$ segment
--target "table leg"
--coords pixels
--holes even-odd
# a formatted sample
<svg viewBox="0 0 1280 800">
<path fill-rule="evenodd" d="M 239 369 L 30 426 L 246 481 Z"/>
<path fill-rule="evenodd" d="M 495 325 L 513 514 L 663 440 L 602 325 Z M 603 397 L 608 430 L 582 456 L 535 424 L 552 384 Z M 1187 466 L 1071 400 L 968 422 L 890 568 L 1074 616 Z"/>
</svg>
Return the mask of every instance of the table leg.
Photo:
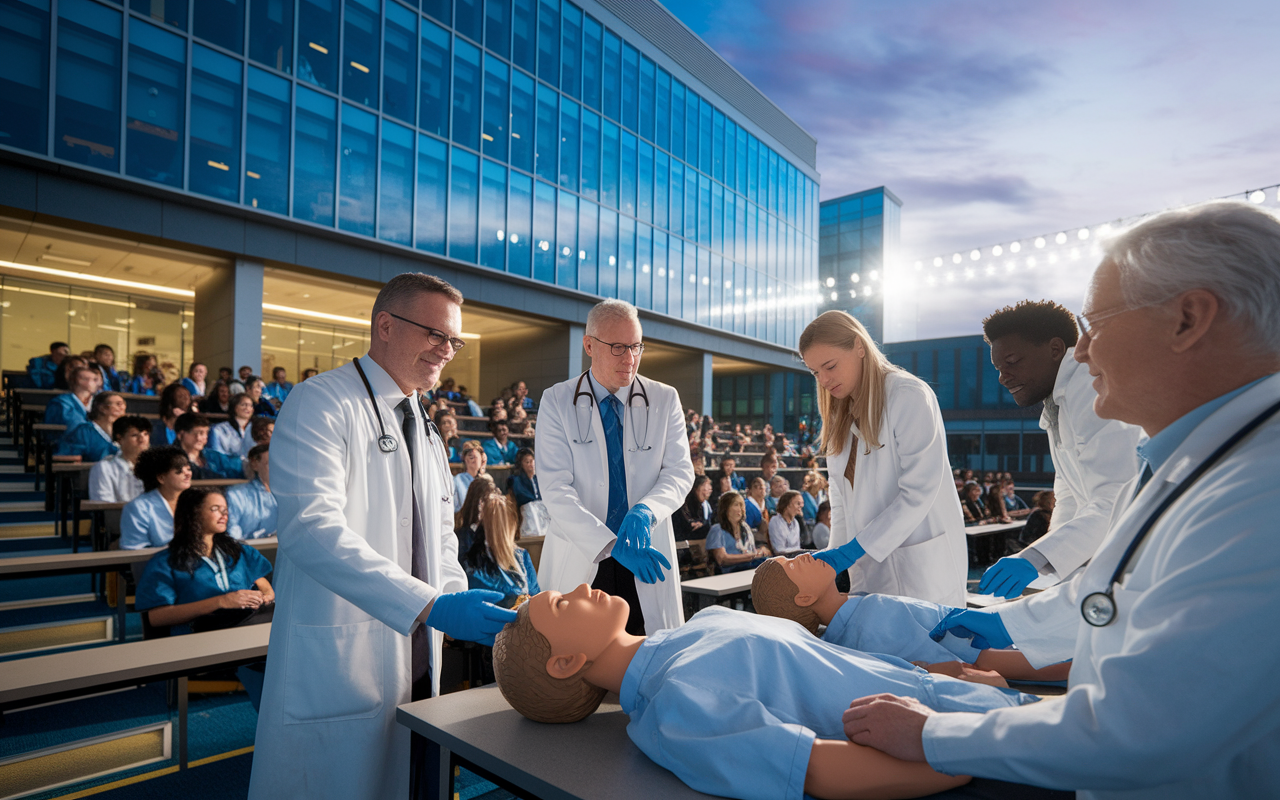
<svg viewBox="0 0 1280 800">
<path fill-rule="evenodd" d="M 180 770 L 185 770 L 188 766 L 187 737 L 188 715 L 188 679 L 185 675 L 177 678 L 178 724 L 178 765 Z"/>
<path fill-rule="evenodd" d="M 126 642 L 127 604 L 127 583 L 124 571 L 119 571 L 116 573 L 117 579 L 117 637 L 120 642 Z"/>
</svg>

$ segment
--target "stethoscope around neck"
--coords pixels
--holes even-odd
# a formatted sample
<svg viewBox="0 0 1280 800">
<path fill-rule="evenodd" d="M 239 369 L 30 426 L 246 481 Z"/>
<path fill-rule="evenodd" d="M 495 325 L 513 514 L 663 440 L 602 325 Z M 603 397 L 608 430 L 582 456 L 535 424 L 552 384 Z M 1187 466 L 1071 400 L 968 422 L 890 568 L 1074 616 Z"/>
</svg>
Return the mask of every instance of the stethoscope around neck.
<svg viewBox="0 0 1280 800">
<path fill-rule="evenodd" d="M 353 363 L 366 389 L 370 403 L 378 423 L 380 435 L 377 441 L 380 450 L 384 453 L 389 454 L 398 450 L 399 444 L 395 438 L 388 434 L 374 393 L 358 358 L 353 358 Z M 428 443 L 434 430 L 438 435 L 438 430 L 432 420 L 425 419 L 425 433 Z M 422 405 L 421 395 L 418 395 L 420 408 Z M 426 419 L 425 407 L 423 415 Z"/>
<path fill-rule="evenodd" d="M 1177 485 L 1144 522 L 1126 549 L 1120 561 L 1109 578 L 1107 590 L 1090 594 L 1085 597 L 1080 606 L 1081 615 L 1086 622 L 1095 627 L 1105 627 L 1114 621 L 1117 611 L 1113 592 L 1145 538 L 1169 508 L 1191 488 L 1202 476 L 1259 427 L 1280 411 L 1280 402 L 1276 402 L 1237 431 L 1220 446 L 1193 471 Z"/>
<path fill-rule="evenodd" d="M 647 443 L 651 408 L 647 392 L 637 375 L 633 380 L 629 389 L 626 405 L 633 435 L 633 447 L 628 448 L 628 452 L 648 451 L 653 449 Z M 574 444 L 590 445 L 593 441 L 590 437 L 590 415 L 596 404 L 593 380 L 588 369 L 578 378 L 572 403 L 574 411 L 578 438 L 572 440 Z M 637 432 L 637 415 L 632 412 L 636 398 L 642 400 L 644 409 L 642 434 Z M 584 406 L 578 403 L 580 397 L 588 398 L 588 404 Z M 584 391 L 582 387 L 584 379 L 588 382 L 588 389 Z M 587 433 L 583 435 L 584 427 Z"/>
</svg>

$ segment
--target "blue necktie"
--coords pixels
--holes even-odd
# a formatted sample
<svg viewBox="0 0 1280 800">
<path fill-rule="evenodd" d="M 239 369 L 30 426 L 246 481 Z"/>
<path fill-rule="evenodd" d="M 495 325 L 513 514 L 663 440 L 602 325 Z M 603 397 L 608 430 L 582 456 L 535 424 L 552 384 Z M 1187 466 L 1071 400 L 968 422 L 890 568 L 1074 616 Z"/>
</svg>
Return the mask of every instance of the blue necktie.
<svg viewBox="0 0 1280 800">
<path fill-rule="evenodd" d="M 625 470 L 623 459 L 623 436 L 621 418 L 622 403 L 611 394 L 606 396 L 600 406 L 600 410 L 607 449 L 609 486 L 606 526 L 616 534 L 628 510 Z"/>
</svg>

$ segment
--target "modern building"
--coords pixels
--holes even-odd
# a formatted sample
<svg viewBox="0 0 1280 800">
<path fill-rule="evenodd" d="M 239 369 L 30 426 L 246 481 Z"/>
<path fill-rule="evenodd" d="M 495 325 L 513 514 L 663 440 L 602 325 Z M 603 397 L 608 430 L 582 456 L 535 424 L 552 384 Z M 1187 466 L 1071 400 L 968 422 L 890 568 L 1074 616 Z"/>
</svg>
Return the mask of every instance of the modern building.
<svg viewBox="0 0 1280 800">
<path fill-rule="evenodd" d="M 902 201 L 886 188 L 882 186 L 822 202 L 820 206 L 819 241 L 819 278 L 822 301 L 818 311 L 837 309 L 846 311 L 862 322 L 874 340 L 881 343 L 885 341 L 884 282 L 886 266 L 894 263 L 899 251 Z"/>
<path fill-rule="evenodd" d="M 710 410 L 713 379 L 718 374 L 779 374 L 778 397 L 800 377 L 793 351 L 800 328 L 815 314 L 818 284 L 816 141 L 659 4 L 648 0 L 424 0 L 419 7 L 394 0 L 146 0 L 0 0 L 0 277 L 3 281 L 2 366 L 15 370 L 57 338 L 78 351 L 111 342 L 123 364 L 137 352 L 154 353 L 174 371 L 195 358 L 211 365 L 329 369 L 364 351 L 371 301 L 381 283 L 403 271 L 430 271 L 457 285 L 467 297 L 463 329 L 475 341 L 447 372 L 485 399 L 510 380 L 523 377 L 535 394 L 582 368 L 581 329 L 587 309 L 601 297 L 622 297 L 641 308 L 648 343 L 645 372 L 678 386 L 688 406 Z"/>
</svg>

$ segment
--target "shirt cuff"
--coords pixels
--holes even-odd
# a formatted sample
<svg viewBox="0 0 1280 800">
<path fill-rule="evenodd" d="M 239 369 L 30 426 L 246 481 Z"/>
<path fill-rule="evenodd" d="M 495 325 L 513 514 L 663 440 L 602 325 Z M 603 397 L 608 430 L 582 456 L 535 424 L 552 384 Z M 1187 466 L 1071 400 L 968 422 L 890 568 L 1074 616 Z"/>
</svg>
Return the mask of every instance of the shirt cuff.
<svg viewBox="0 0 1280 800">
<path fill-rule="evenodd" d="M 1033 547 L 1028 547 L 1021 551 L 1018 555 L 1033 565 L 1042 576 L 1053 571 L 1052 565 L 1045 556 Z"/>
</svg>

